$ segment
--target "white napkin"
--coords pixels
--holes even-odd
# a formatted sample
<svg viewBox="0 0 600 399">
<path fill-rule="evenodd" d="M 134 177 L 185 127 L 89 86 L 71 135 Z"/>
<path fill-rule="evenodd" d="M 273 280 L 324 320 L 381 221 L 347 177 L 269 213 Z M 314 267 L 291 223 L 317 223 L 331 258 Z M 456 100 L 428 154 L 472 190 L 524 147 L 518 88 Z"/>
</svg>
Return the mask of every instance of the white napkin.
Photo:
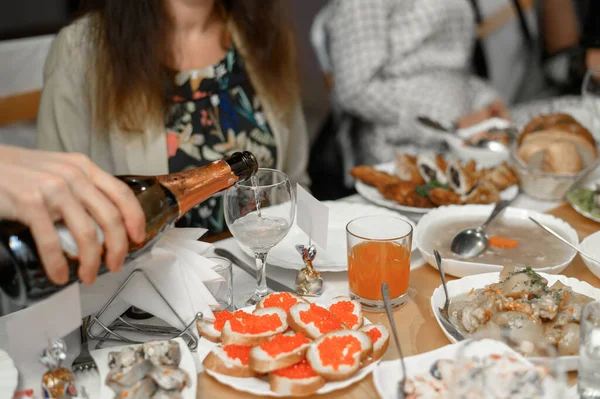
<svg viewBox="0 0 600 399">
<path fill-rule="evenodd" d="M 139 273 L 130 281 L 100 318 L 101 322 L 108 325 L 131 306 L 135 306 L 160 318 L 174 327 L 181 328 L 190 323 L 198 312 L 202 312 L 206 316 L 212 317 L 211 306 L 216 306 L 217 302 L 206 288 L 203 282 L 221 280 L 221 276 L 213 270 L 215 262 L 203 256 L 213 245 L 197 241 L 206 231 L 205 229 L 185 228 L 168 230 L 149 252 L 128 263 L 120 273 L 109 273 L 99 277 L 94 285 L 81 287 L 82 315 L 97 314 L 119 287 L 129 276 L 134 269 L 142 269 L 147 274 L 169 303 L 180 315 L 184 323 L 183 325 L 169 307 L 155 291 L 149 282 Z M 102 328 L 96 324 L 93 329 L 94 334 L 101 332 Z"/>
</svg>

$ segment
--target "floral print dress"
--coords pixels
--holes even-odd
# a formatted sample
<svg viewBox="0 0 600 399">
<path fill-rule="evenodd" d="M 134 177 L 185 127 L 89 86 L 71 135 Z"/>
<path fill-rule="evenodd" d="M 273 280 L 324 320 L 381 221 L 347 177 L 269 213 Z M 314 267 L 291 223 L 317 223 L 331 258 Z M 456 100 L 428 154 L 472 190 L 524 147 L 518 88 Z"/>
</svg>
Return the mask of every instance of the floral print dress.
<svg viewBox="0 0 600 399">
<path fill-rule="evenodd" d="M 223 59 L 215 65 L 199 70 L 184 71 L 177 73 L 175 78 L 176 88 L 167 117 L 166 127 L 169 167 L 171 173 L 198 167 L 227 156 L 236 151 L 250 151 L 257 157 L 260 167 L 274 168 L 277 160 L 277 148 L 275 139 L 263 112 L 260 101 L 248 77 L 242 59 L 233 46 Z M 219 195 L 211 198 L 194 208 L 177 223 L 178 227 L 201 227 L 209 229 L 209 233 L 215 234 L 226 230 L 223 211 L 223 197 Z"/>
</svg>

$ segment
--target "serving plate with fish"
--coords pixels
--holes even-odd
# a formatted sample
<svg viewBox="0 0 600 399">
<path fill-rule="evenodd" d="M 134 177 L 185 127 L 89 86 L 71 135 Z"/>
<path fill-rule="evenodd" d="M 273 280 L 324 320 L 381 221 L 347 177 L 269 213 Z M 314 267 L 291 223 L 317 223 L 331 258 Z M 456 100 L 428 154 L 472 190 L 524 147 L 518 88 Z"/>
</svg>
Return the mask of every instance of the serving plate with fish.
<svg viewBox="0 0 600 399">
<path fill-rule="evenodd" d="M 444 271 L 448 274 L 458 277 L 481 273 L 500 272 L 504 265 L 530 265 L 535 271 L 554 274 L 559 273 L 568 266 L 576 254 L 574 250 L 557 242 L 556 238 L 544 232 L 528 218 L 531 217 L 554 230 L 576 247 L 579 243 L 577 232 L 565 221 L 551 215 L 518 208 L 509 207 L 489 225 L 486 231 L 490 238 L 490 244 L 484 252 L 473 258 L 465 259 L 452 253 L 451 248 L 452 239 L 457 233 L 466 229 L 479 227 L 492 212 L 493 205 L 466 205 L 464 206 L 450 206 L 437 208 L 421 218 L 414 233 L 416 242 L 423 257 L 431 266 L 436 267 L 433 250 L 438 250 L 444 261 Z"/>
<path fill-rule="evenodd" d="M 101 380 L 100 399 L 112 399 L 116 397 L 126 397 L 130 399 L 193 399 L 197 397 L 197 373 L 195 363 L 191 353 L 185 343 L 180 337 L 174 340 L 154 341 L 138 345 L 130 345 L 105 348 L 90 352 L 97 365 Z"/>
<path fill-rule="evenodd" d="M 470 334 L 506 327 L 517 333 L 526 340 L 546 340 L 556 347 L 560 359 L 565 369 L 570 371 L 577 369 L 579 340 L 579 321 L 582 307 L 588 302 L 600 299 L 600 290 L 583 281 L 561 275 L 555 275 L 534 272 L 531 268 L 507 267 L 500 273 L 488 273 L 469 276 L 448 282 L 447 286 L 450 298 L 449 316 L 451 323 L 468 338 Z M 446 298 L 441 285 L 432 292 L 431 306 L 439 326 L 451 342 L 456 342 L 442 323 L 439 308 L 443 306 Z M 535 362 L 538 357 L 532 353 L 531 360 Z"/>
</svg>

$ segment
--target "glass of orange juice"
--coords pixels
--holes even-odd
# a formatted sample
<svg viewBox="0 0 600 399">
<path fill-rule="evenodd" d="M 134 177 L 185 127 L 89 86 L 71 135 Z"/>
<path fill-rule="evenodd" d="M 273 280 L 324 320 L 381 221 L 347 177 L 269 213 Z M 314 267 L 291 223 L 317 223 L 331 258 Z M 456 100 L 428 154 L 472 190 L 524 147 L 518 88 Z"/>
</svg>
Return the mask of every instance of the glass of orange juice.
<svg viewBox="0 0 600 399">
<path fill-rule="evenodd" d="M 351 297 L 361 302 L 365 310 L 376 311 L 384 311 L 384 306 L 381 291 L 382 282 L 387 282 L 390 290 L 392 307 L 397 307 L 403 302 L 408 290 L 409 282 L 412 235 L 413 231 L 412 225 L 404 219 L 386 216 L 365 216 L 350 221 L 346 227 L 348 259 L 348 273 L 350 293 Z"/>
</svg>

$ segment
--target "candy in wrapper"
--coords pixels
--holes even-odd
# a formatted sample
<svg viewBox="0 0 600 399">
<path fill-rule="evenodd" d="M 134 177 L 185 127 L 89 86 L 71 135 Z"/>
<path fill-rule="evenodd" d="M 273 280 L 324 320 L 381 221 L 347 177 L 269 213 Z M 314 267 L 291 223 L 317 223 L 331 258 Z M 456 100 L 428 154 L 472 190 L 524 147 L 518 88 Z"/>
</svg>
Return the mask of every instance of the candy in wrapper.
<svg viewBox="0 0 600 399">
<path fill-rule="evenodd" d="M 66 345 L 63 340 L 58 339 L 53 341 L 49 347 L 45 349 L 41 358 L 41 362 L 48 370 L 42 377 L 42 392 L 44 398 L 63 399 L 71 399 L 77 397 L 77 390 L 75 385 L 73 373 L 67 368 L 61 366 L 66 357 Z"/>
<path fill-rule="evenodd" d="M 316 256 L 316 248 L 313 244 L 307 247 L 303 245 L 296 245 L 296 249 L 301 255 L 306 268 L 298 271 L 295 282 L 297 294 L 305 296 L 321 296 L 323 289 L 323 280 L 320 273 L 314 269 L 312 263 Z"/>
</svg>

